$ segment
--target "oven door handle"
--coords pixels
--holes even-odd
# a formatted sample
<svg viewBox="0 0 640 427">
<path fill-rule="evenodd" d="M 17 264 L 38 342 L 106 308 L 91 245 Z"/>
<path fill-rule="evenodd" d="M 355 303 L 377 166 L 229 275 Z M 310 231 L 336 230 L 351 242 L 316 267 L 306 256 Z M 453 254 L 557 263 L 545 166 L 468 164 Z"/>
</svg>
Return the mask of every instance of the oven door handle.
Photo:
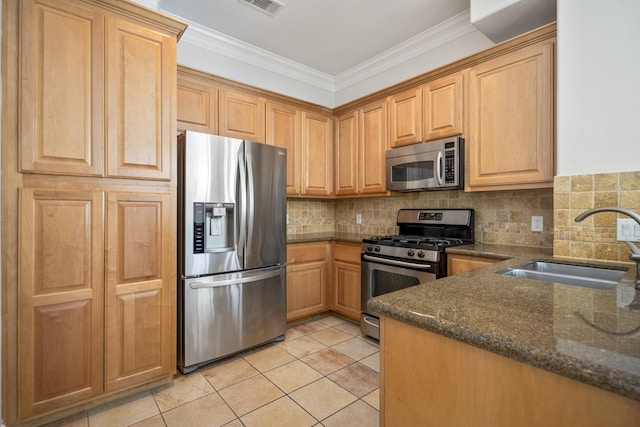
<svg viewBox="0 0 640 427">
<path fill-rule="evenodd" d="M 404 267 L 427 270 L 433 267 L 429 264 L 417 264 L 406 262 L 394 260 L 390 260 L 385 258 L 384 259 L 367 255 L 363 255 L 364 260 L 378 263 Z"/>
</svg>

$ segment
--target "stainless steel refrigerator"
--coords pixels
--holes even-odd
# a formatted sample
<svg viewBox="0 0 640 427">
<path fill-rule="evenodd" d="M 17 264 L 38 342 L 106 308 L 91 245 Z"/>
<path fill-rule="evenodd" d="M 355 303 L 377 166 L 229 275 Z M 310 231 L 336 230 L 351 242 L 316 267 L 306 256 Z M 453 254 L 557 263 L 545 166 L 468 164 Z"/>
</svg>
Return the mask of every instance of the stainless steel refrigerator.
<svg viewBox="0 0 640 427">
<path fill-rule="evenodd" d="M 286 328 L 286 149 L 264 144 L 219 136 L 188 131 L 178 136 L 179 172 L 178 210 L 179 224 L 178 236 L 179 240 L 178 261 L 179 274 L 178 295 L 178 366 L 183 373 L 193 371 L 201 365 L 263 343 L 283 338 Z"/>
</svg>

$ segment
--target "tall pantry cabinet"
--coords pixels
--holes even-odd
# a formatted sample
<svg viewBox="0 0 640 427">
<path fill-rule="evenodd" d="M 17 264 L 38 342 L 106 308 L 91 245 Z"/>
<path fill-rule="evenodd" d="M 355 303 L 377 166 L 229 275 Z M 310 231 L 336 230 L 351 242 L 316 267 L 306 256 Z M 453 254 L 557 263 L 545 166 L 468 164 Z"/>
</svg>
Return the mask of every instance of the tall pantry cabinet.
<svg viewBox="0 0 640 427">
<path fill-rule="evenodd" d="M 8 425 L 41 418 L 140 386 L 169 379 L 175 371 L 176 195 L 175 145 L 176 98 L 176 42 L 186 25 L 124 0 L 5 0 L 3 13 L 4 53 L 2 147 L 2 183 L 3 418 Z"/>
</svg>

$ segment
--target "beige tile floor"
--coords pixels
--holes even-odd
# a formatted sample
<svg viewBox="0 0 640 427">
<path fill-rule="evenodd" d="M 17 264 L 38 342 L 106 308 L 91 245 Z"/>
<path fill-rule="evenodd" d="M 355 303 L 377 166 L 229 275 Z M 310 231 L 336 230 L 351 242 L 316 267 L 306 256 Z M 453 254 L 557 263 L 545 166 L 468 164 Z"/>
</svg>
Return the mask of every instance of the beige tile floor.
<svg viewBox="0 0 640 427">
<path fill-rule="evenodd" d="M 327 426 L 379 426 L 379 351 L 377 342 L 362 336 L 358 326 L 332 314 L 289 326 L 284 341 L 266 345 L 208 365 L 190 374 L 178 377 L 170 384 L 117 401 L 96 408 L 48 425 L 73 427 L 132 426 L 142 427 L 253 426 Z"/>
</svg>

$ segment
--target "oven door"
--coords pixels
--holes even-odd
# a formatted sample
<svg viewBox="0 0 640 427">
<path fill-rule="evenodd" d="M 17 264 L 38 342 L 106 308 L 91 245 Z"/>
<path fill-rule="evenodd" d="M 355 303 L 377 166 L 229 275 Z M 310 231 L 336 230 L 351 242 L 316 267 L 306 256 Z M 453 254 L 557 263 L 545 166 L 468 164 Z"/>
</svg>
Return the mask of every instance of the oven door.
<svg viewBox="0 0 640 427">
<path fill-rule="evenodd" d="M 361 329 L 363 333 L 379 340 L 379 321 L 378 317 L 368 312 L 367 305 L 368 301 L 374 297 L 410 287 L 437 279 L 438 263 L 420 264 L 405 261 L 393 260 L 362 254 L 361 259 Z"/>
</svg>

